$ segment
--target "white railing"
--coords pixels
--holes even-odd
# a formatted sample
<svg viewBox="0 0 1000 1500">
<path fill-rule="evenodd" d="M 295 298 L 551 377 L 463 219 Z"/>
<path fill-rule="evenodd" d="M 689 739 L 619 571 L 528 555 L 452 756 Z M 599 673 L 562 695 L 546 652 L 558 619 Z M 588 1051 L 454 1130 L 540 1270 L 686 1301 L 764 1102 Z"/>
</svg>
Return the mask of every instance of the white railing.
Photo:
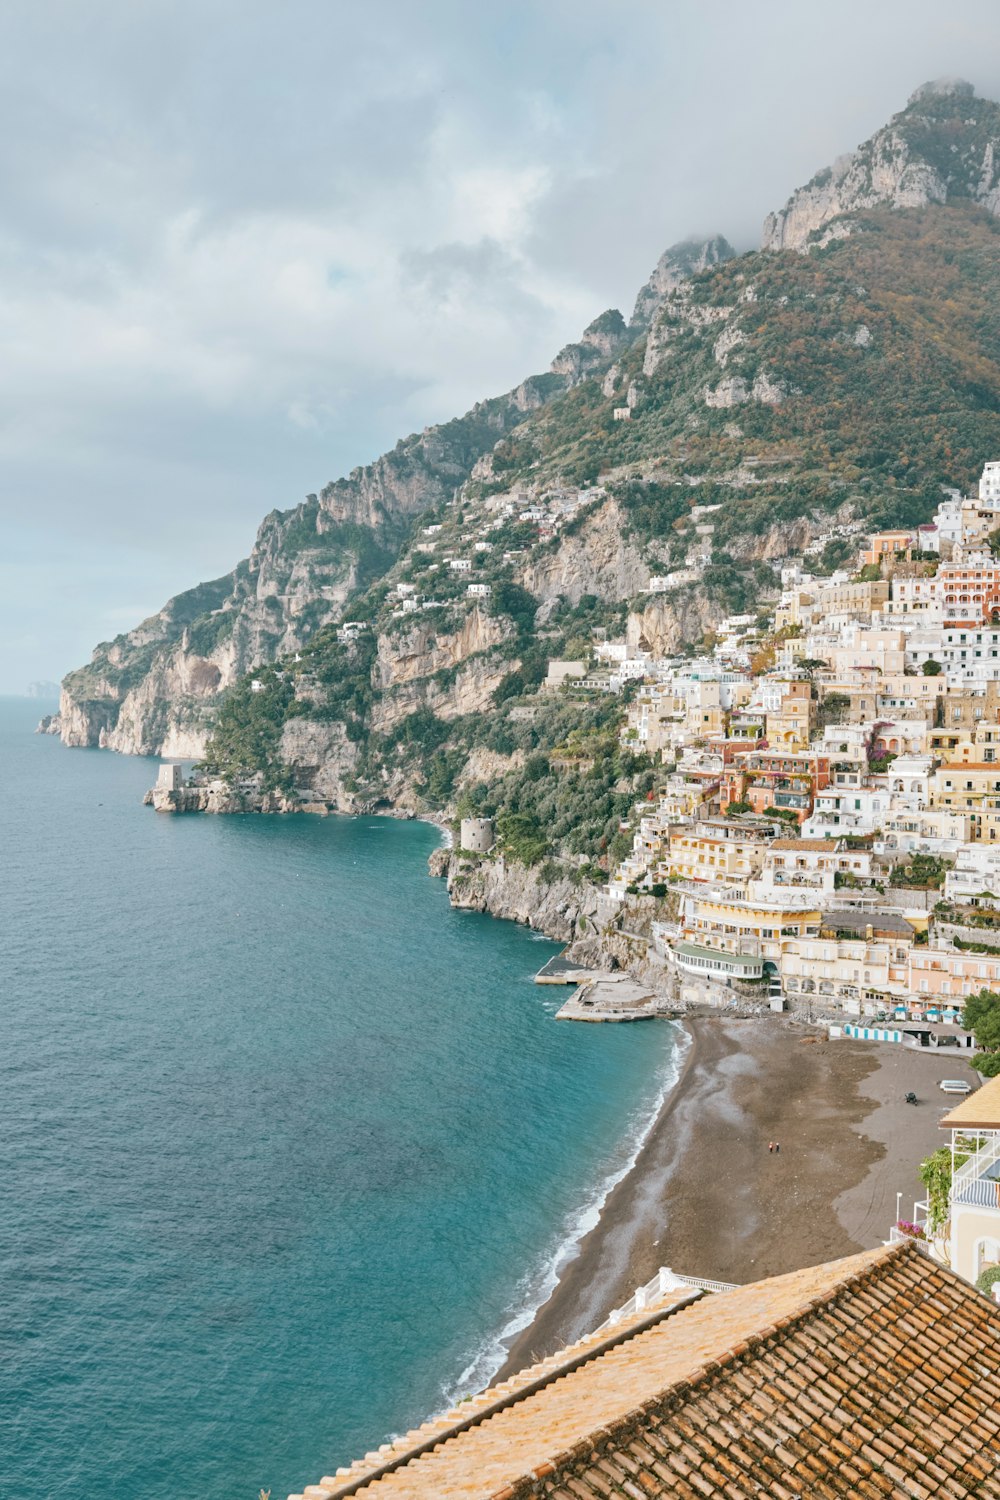
<svg viewBox="0 0 1000 1500">
<path fill-rule="evenodd" d="M 669 1268 L 661 1267 L 656 1276 L 649 1282 L 636 1290 L 632 1298 L 621 1307 L 614 1310 L 599 1328 L 598 1332 L 610 1331 L 622 1320 L 643 1312 L 647 1307 L 669 1292 L 685 1289 L 698 1290 L 718 1294 L 736 1289 L 736 1285 L 722 1282 L 678 1275 Z"/>
<path fill-rule="evenodd" d="M 739 1284 L 735 1284 L 695 1277 L 682 1276 L 677 1278 L 684 1284 L 691 1287 L 713 1293 L 722 1293 L 738 1289 Z"/>
<path fill-rule="evenodd" d="M 921 1239 L 905 1233 L 894 1226 L 890 1230 L 888 1244 L 896 1244 L 908 1241 L 914 1244 L 918 1250 L 927 1255 L 933 1254 L 931 1241 L 927 1238 Z"/>
<path fill-rule="evenodd" d="M 984 1174 L 986 1170 L 1000 1160 L 1000 1134 L 994 1134 L 960 1167 L 953 1174 L 951 1188 L 952 1194 L 971 1184 Z"/>
</svg>

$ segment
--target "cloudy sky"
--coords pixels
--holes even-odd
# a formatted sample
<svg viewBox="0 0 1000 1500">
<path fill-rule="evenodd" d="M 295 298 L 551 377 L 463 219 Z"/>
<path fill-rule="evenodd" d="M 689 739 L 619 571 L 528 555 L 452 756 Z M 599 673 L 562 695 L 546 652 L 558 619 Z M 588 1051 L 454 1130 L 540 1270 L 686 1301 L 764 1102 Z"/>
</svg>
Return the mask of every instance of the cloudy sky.
<svg viewBox="0 0 1000 1500">
<path fill-rule="evenodd" d="M 723 232 L 742 249 L 755 244 L 762 216 L 819 167 L 868 136 L 926 78 L 959 73 L 985 94 L 1000 95 L 1000 6 L 996 0 L 713 0 L 493 0 L 365 0 L 7 0 L 0 12 L 0 691 L 20 692 L 31 678 L 56 678 L 180 589 L 228 570 L 249 548 L 259 519 L 376 455 L 402 434 L 452 415 L 538 369 L 605 306 L 626 310 L 663 247 L 693 232 Z"/>
</svg>

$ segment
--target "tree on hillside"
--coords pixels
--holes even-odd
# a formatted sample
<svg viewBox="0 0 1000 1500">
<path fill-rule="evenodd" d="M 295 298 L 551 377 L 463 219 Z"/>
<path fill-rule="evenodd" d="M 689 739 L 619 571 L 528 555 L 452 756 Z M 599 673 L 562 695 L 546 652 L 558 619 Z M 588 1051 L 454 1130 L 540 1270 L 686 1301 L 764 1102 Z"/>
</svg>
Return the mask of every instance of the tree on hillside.
<svg viewBox="0 0 1000 1500">
<path fill-rule="evenodd" d="M 966 999 L 964 1014 L 964 1024 L 974 1035 L 977 1047 L 983 1055 L 977 1058 L 976 1065 L 979 1071 L 988 1076 L 1000 1076 L 1000 993 L 984 989 Z"/>
</svg>

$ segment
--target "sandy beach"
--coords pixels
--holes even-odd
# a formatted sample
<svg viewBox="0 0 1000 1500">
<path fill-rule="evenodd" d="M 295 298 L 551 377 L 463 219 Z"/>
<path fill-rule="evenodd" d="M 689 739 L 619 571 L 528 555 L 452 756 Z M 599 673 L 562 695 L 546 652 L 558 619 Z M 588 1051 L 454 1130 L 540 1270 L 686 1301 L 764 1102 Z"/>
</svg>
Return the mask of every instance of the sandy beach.
<svg viewBox="0 0 1000 1500">
<path fill-rule="evenodd" d="M 741 1020 L 710 1017 L 686 1022 L 691 1041 L 680 1080 L 669 1096 L 631 1172 L 609 1196 L 599 1222 L 564 1269 L 554 1293 L 512 1345 L 500 1378 L 568 1343 L 596 1326 L 663 1265 L 687 1275 L 743 1283 L 880 1245 L 896 1217 L 896 1193 L 902 1191 L 901 1216 L 908 1217 L 922 1190 L 916 1170 L 921 1159 L 945 1140 L 937 1124 L 949 1104 L 936 1085 L 942 1076 L 975 1077 L 960 1056 L 828 1038 L 822 1032 L 776 1019 Z M 919 1095 L 916 1108 L 903 1102 L 907 1089 Z M 780 1152 L 768 1152 L 769 1141 L 778 1141 Z"/>
</svg>

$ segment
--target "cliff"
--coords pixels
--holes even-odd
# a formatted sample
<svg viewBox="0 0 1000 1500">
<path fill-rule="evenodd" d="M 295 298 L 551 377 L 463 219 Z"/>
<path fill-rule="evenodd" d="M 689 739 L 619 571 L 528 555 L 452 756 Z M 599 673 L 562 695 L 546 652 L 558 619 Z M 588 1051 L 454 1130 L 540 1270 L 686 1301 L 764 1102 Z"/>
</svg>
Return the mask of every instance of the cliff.
<svg viewBox="0 0 1000 1500">
<path fill-rule="evenodd" d="M 249 558 L 228 575 L 179 595 L 141 625 L 96 648 L 91 662 L 64 678 L 58 720 L 48 727 L 71 746 L 100 746 L 125 753 L 201 756 L 220 695 L 251 670 L 300 650 L 324 625 L 342 618 L 347 602 L 385 573 L 399 555 L 415 517 L 446 501 L 501 436 L 571 383 L 571 375 L 548 374 L 527 380 L 505 396 L 478 404 L 464 417 L 403 440 L 387 455 L 331 484 L 290 511 L 270 513 L 262 523 Z"/>
<path fill-rule="evenodd" d="M 432 853 L 428 863 L 431 875 L 445 878 L 452 907 L 473 910 L 520 923 L 568 945 L 567 958 L 583 967 L 598 971 L 626 971 L 665 995 L 675 996 L 674 975 L 653 950 L 652 922 L 676 918 L 676 896 L 670 895 L 665 902 L 648 896 L 629 897 L 623 902 L 611 901 L 599 887 L 565 876 L 547 881 L 540 871 L 497 857 L 480 858 L 444 847 Z"/>
<path fill-rule="evenodd" d="M 912 95 L 906 107 L 853 153 L 841 157 L 792 195 L 782 210 L 767 217 L 761 246 L 769 250 L 792 249 L 804 251 L 850 233 L 855 226 L 850 217 L 876 207 L 917 208 L 963 200 L 978 204 L 994 215 L 1000 214 L 1000 111 L 992 101 L 976 99 L 971 85 L 961 80 L 940 80 L 924 85 Z"/>
<path fill-rule="evenodd" d="M 58 727 L 66 743 L 207 759 L 233 785 L 258 778 L 262 795 L 345 810 L 372 806 L 444 811 L 462 800 L 509 820 L 514 840 L 564 861 L 604 862 L 645 770 L 615 751 L 619 706 L 614 698 L 537 692 L 550 658 L 588 659 L 602 631 L 662 655 L 699 641 L 724 613 L 754 609 L 776 588 L 776 568 L 837 528 L 912 525 L 929 518 L 944 485 L 971 485 L 985 455 L 1000 452 L 1000 241 L 994 178 L 997 106 L 951 84 L 923 90 L 843 166 L 800 190 L 773 222 L 764 251 L 737 256 L 721 237 L 671 247 L 638 295 L 630 324 L 614 309 L 602 314 L 539 375 L 459 418 L 403 440 L 389 453 L 262 523 L 250 557 L 230 574 L 179 596 L 65 678 Z M 680 576 L 669 592 L 648 593 L 652 577 Z"/>
<path fill-rule="evenodd" d="M 577 939 L 595 936 L 603 922 L 600 916 L 601 895 L 597 887 L 563 877 L 551 882 L 544 881 L 538 870 L 502 858 L 478 859 L 463 855 L 461 851 L 440 850 L 430 859 L 431 874 L 445 876 L 451 904 L 460 909 L 479 911 L 524 924 L 558 941 L 570 943 Z"/>
<path fill-rule="evenodd" d="M 300 652 L 325 627 L 351 613 L 349 607 L 411 550 L 415 520 L 441 513 L 473 475 L 492 477 L 495 451 L 553 400 L 582 383 L 605 378 L 610 365 L 642 332 L 613 308 L 588 324 L 579 341 L 560 350 L 547 373 L 531 377 L 503 396 L 480 402 L 462 417 L 409 436 L 376 461 L 330 483 L 290 511 L 272 511 L 262 523 L 249 557 L 229 574 L 181 594 L 135 628 L 96 648 L 91 663 L 68 674 L 63 681 L 59 715 L 45 727 L 71 746 L 97 745 L 124 753 L 195 757 L 203 755 L 219 700 L 240 679 L 263 665 Z M 651 311 L 666 290 L 695 268 L 716 263 L 732 250 L 718 239 L 706 242 L 688 242 L 665 253 L 648 286 L 643 305 Z"/>
<path fill-rule="evenodd" d="M 682 242 L 667 249 L 660 258 L 650 277 L 638 292 L 629 327 L 634 329 L 646 331 L 670 294 L 692 277 L 735 257 L 736 251 L 722 235 L 716 235 L 704 240 L 693 239 Z"/>
</svg>

